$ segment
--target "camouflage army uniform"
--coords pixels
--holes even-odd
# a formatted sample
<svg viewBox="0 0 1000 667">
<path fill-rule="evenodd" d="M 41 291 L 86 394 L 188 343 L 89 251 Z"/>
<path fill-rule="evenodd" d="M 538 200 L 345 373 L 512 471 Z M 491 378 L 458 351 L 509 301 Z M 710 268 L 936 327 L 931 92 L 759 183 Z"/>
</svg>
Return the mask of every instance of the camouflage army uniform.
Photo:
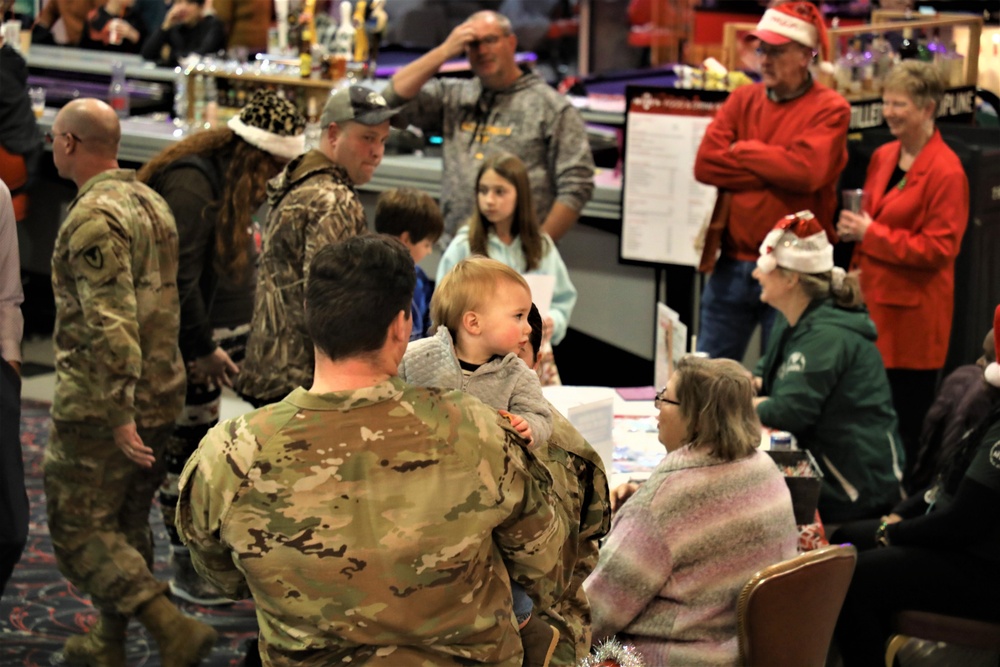
<svg viewBox="0 0 1000 667">
<path fill-rule="evenodd" d="M 566 542 L 562 548 L 563 568 L 571 571 L 571 579 L 561 598 L 554 606 L 542 609 L 540 617 L 560 631 L 559 642 L 550 665 L 575 666 L 590 653 L 591 639 L 591 624 L 590 607 L 583 589 L 583 582 L 597 564 L 599 541 L 610 529 L 611 514 L 607 476 L 601 458 L 571 423 L 555 409 L 551 408 L 553 419 L 553 435 L 548 442 L 546 465 L 553 478 L 553 489 L 566 516 L 570 518 Z"/>
<path fill-rule="evenodd" d="M 265 665 L 385 664 L 393 667 L 484 664 L 520 666 L 522 650 L 513 614 L 508 572 L 547 607 L 560 595 L 565 582 L 557 547 L 566 540 L 567 524 L 550 496 L 551 476 L 517 444 L 522 442 L 505 420 L 473 397 L 457 392 L 412 387 L 397 377 L 368 388 L 318 395 L 299 388 L 278 403 L 212 428 L 182 474 L 178 526 L 200 574 L 234 598 L 251 594 L 256 602 Z"/>
<path fill-rule="evenodd" d="M 95 605 L 104 611 L 129 614 L 167 587 L 151 576 L 152 540 L 148 517 L 153 495 L 163 476 L 162 464 L 146 471 L 127 459 L 113 441 L 112 428 L 135 421 L 140 436 L 159 460 L 183 401 L 184 371 L 178 346 L 179 308 L 176 284 L 178 241 L 173 217 L 163 198 L 136 180 L 132 170 L 109 170 L 89 180 L 81 189 L 57 235 L 52 264 L 52 280 L 57 312 L 54 336 L 56 371 L 52 432 L 43 464 L 49 526 L 60 571 L 73 583 L 92 596 Z"/>
<path fill-rule="evenodd" d="M 321 151 L 313 150 L 293 160 L 268 186 L 268 199 L 271 209 L 264 232 L 253 315 L 245 359 L 236 383 L 237 390 L 261 404 L 278 400 L 298 386 L 311 387 L 313 370 L 313 347 L 305 327 L 304 298 L 308 268 L 316 251 L 328 244 L 367 232 L 365 213 L 346 171 L 332 162 Z"/>
</svg>

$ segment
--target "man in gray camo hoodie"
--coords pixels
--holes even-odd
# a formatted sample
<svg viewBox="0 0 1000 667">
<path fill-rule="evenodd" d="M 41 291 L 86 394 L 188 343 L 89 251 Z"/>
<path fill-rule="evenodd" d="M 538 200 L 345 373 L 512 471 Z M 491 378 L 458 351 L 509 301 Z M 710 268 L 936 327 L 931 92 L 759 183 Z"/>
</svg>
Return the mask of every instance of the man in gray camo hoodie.
<svg viewBox="0 0 1000 667">
<path fill-rule="evenodd" d="M 441 200 L 446 229 L 438 243 L 444 248 L 459 227 L 465 224 L 475 207 L 475 177 L 484 158 L 494 152 L 507 151 L 519 156 L 527 166 L 536 213 L 544 231 L 557 241 L 573 226 L 592 194 L 594 164 L 582 118 L 571 104 L 536 75 L 521 70 L 515 59 L 517 39 L 507 18 L 490 10 L 475 13 L 454 29 L 444 42 L 397 72 L 384 92 L 390 107 L 404 105 L 400 118 L 429 132 L 440 132 L 444 142 L 443 175 Z M 442 64 L 463 54 L 468 57 L 475 79 L 432 78 Z"/>
<path fill-rule="evenodd" d="M 389 119 L 398 112 L 388 107 L 383 97 L 366 87 L 355 85 L 341 89 L 327 100 L 321 119 L 324 133 L 319 147 L 293 159 L 279 175 L 268 184 L 268 202 L 271 208 L 263 234 L 263 246 L 259 261 L 257 290 L 244 364 L 237 378 L 236 389 L 249 402 L 257 407 L 277 401 L 300 386 L 310 388 L 313 377 L 313 344 L 305 329 L 304 297 L 309 264 L 318 250 L 337 241 L 367 233 L 366 217 L 355 188 L 370 181 L 384 154 L 384 146 L 389 134 Z"/>
</svg>

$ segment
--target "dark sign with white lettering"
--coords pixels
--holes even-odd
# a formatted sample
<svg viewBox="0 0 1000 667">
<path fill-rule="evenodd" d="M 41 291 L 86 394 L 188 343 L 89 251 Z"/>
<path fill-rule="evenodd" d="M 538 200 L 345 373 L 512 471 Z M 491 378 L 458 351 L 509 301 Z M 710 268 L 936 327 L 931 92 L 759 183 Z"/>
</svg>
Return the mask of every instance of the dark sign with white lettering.
<svg viewBox="0 0 1000 667">
<path fill-rule="evenodd" d="M 974 86 L 966 86 L 946 90 L 937 114 L 938 119 L 947 118 L 949 122 L 973 122 L 974 116 L 976 95 Z M 885 125 L 882 110 L 882 101 L 879 97 L 874 99 L 851 101 L 851 108 L 850 131 L 856 131 L 879 127 Z"/>
</svg>

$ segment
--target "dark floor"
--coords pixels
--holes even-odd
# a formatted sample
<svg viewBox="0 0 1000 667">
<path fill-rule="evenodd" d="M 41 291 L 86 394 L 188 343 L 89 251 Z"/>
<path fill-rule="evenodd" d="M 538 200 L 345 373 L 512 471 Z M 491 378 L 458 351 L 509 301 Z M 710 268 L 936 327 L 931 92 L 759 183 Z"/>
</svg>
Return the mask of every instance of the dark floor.
<svg viewBox="0 0 1000 667">
<path fill-rule="evenodd" d="M 25 474 L 31 513 L 28 545 L 0 601 L 0 666 L 64 665 L 60 650 L 69 636 L 84 632 L 96 619 L 96 613 L 85 596 L 62 577 L 56 566 L 48 533 L 41 475 L 41 462 L 48 436 L 49 406 L 46 402 L 24 401 L 22 405 L 22 448 L 25 459 Z M 241 665 L 245 641 L 255 634 L 256 626 L 252 602 L 241 602 L 230 606 L 209 608 L 178 602 L 182 610 L 209 623 L 218 630 L 220 638 L 215 650 L 203 665 L 219 667 Z M 126 658 L 130 667 L 157 667 L 162 664 L 155 643 L 142 626 L 135 622 L 130 627 Z M 157 546 L 155 574 L 162 580 L 169 579 L 167 536 L 157 508 L 151 516 Z"/>
</svg>

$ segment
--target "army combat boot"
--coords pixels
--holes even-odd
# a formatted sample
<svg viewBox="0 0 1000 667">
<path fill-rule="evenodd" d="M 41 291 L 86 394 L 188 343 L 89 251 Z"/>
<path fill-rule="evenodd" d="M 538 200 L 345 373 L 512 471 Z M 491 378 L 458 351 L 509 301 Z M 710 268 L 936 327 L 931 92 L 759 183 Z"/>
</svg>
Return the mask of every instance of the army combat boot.
<svg viewBox="0 0 1000 667">
<path fill-rule="evenodd" d="M 63 648 L 63 655 L 67 663 L 74 665 L 85 665 L 89 667 L 125 667 L 125 640 L 128 621 L 126 616 L 105 612 L 101 612 L 97 622 L 87 634 L 74 636 L 68 639 Z"/>
<path fill-rule="evenodd" d="M 211 651 L 217 639 L 217 633 L 211 626 L 184 615 L 163 595 L 159 595 L 140 607 L 138 618 L 151 634 L 157 643 L 163 667 L 188 667 L 199 664 Z"/>
</svg>

